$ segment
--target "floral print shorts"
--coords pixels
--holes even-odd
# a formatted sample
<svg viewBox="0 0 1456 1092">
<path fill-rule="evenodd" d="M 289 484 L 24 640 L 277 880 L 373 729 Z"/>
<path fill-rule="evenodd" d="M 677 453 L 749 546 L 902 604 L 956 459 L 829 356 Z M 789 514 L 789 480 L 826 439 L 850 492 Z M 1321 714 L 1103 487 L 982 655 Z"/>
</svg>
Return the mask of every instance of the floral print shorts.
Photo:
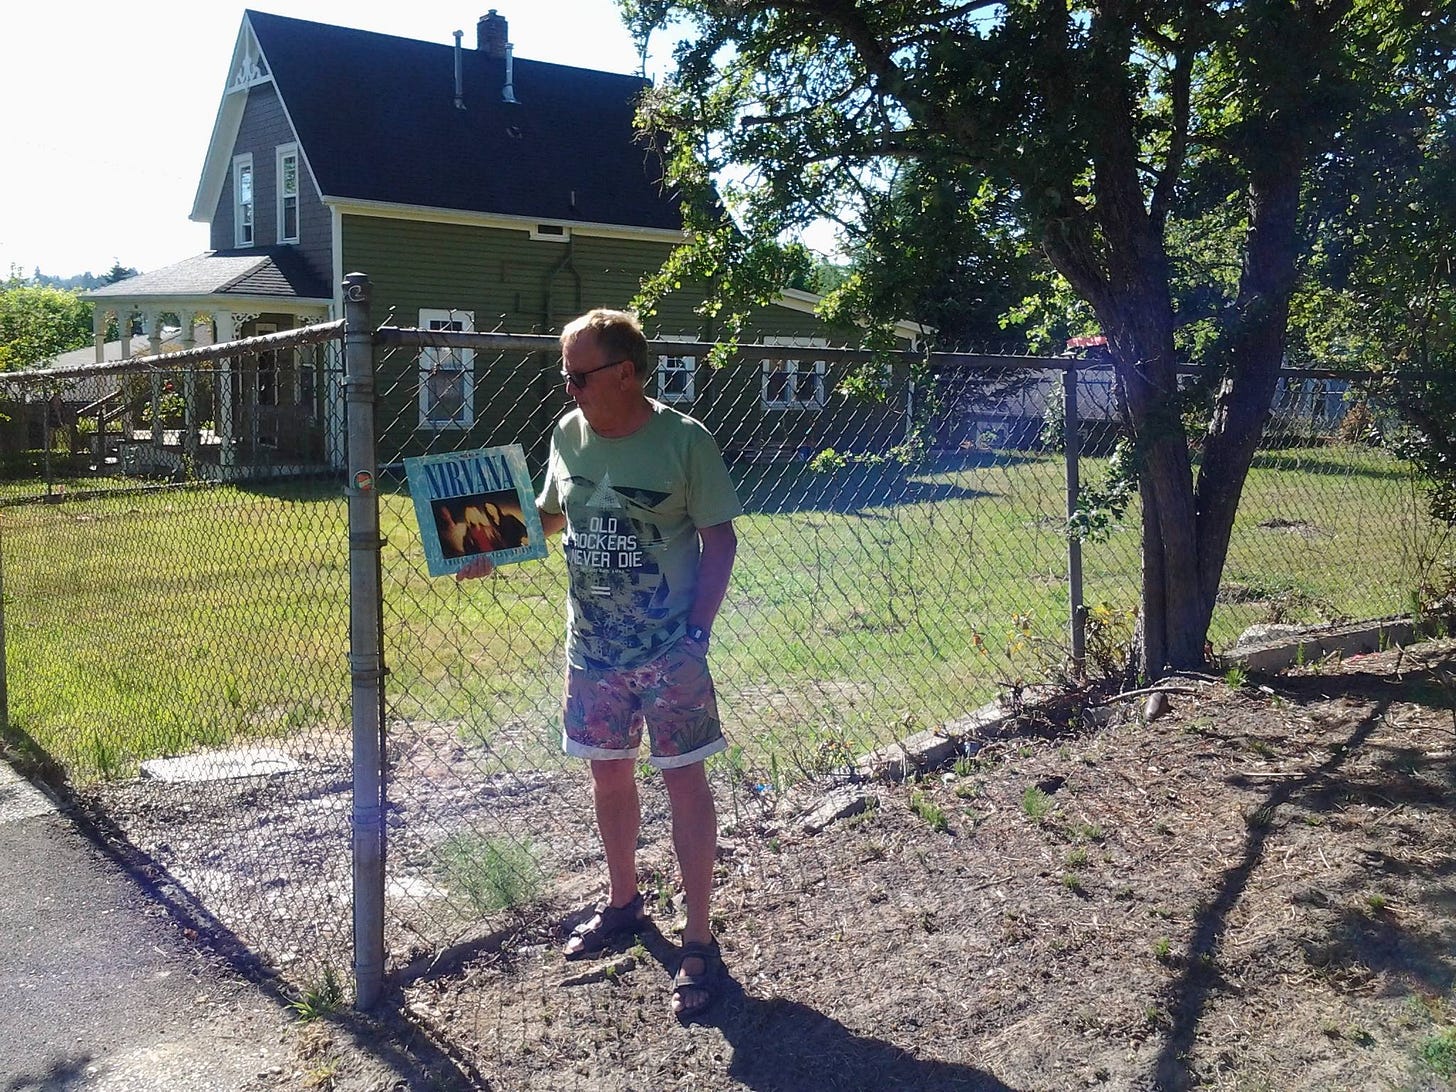
<svg viewBox="0 0 1456 1092">
<path fill-rule="evenodd" d="M 603 671 L 568 666 L 565 684 L 563 748 L 567 754 L 592 759 L 635 759 L 645 723 L 650 738 L 651 764 L 659 769 L 690 766 L 726 749 L 704 646 L 685 638 L 650 663 L 631 669 Z"/>
</svg>

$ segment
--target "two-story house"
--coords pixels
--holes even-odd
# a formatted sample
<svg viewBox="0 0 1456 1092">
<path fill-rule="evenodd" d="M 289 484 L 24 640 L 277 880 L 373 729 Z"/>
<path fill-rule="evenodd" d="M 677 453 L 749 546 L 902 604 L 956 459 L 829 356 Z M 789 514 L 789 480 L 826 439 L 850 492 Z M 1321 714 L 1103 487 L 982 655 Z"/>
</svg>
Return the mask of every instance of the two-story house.
<svg viewBox="0 0 1456 1092">
<path fill-rule="evenodd" d="M 420 41 L 248 11 L 242 23 L 190 216 L 211 225 L 210 252 L 87 294 L 97 305 L 98 338 L 107 314 L 140 314 L 149 337 L 169 313 L 210 315 L 219 342 L 341 316 L 341 281 L 352 270 L 371 276 L 375 322 L 432 329 L 551 333 L 589 306 L 624 306 L 685 235 L 676 195 L 662 185 L 658 153 L 633 130 L 644 79 L 516 58 L 505 19 L 493 10 L 479 20 L 473 43 Z M 558 375 L 544 353 L 488 359 L 467 350 L 380 355 L 384 458 L 435 448 L 545 436 Z M 338 377 L 316 360 L 264 353 L 230 376 L 230 397 L 213 403 L 239 419 L 219 424 L 217 431 L 254 448 L 236 458 L 266 460 L 269 446 L 337 465 L 343 448 Z M 746 369 L 738 390 L 719 382 L 709 405 L 693 357 L 663 357 L 655 392 L 706 418 L 757 416 L 797 422 L 784 434 L 810 444 L 830 432 L 832 370 L 799 352 Z M 767 342 L 822 346 L 831 335 L 813 314 L 813 296 L 790 292 L 755 316 L 751 336 Z M 707 341 L 714 333 L 693 310 L 700 297 L 685 289 L 663 302 L 650 334 Z M 837 430 L 866 434 L 864 421 L 842 421 Z"/>
</svg>

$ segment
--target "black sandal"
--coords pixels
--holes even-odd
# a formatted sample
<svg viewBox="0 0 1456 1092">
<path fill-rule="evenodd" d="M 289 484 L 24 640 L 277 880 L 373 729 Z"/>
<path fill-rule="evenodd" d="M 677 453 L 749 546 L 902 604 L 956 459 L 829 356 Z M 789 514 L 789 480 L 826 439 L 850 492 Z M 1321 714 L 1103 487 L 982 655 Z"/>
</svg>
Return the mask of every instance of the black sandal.
<svg viewBox="0 0 1456 1092">
<path fill-rule="evenodd" d="M 642 895 L 639 891 L 625 906 L 613 907 L 606 898 L 595 906 L 593 916 L 573 930 L 564 953 L 566 959 L 579 959 L 598 953 L 627 937 L 636 937 L 646 920 Z M 568 946 L 578 940 L 581 946 L 573 949 Z"/>
<path fill-rule="evenodd" d="M 680 999 L 684 991 L 694 991 L 700 994 L 702 999 L 693 1005 L 685 1005 L 676 1011 L 676 1017 L 681 1021 L 687 1021 L 699 1016 L 708 1010 L 716 998 L 723 966 L 720 949 L 716 939 L 709 942 L 687 942 L 682 945 L 678 970 L 673 980 L 672 995 L 674 999 Z M 693 957 L 702 961 L 702 970 L 697 973 L 689 973 L 682 966 Z"/>
</svg>

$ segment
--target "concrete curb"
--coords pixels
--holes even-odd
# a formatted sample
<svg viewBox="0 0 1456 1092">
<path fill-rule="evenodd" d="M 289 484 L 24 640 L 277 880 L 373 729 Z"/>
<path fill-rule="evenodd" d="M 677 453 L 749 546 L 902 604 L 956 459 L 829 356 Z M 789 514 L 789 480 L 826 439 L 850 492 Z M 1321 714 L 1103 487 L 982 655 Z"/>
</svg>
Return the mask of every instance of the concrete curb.
<svg viewBox="0 0 1456 1092">
<path fill-rule="evenodd" d="M 1407 615 L 1346 625 L 1305 630 L 1267 642 L 1244 647 L 1236 646 L 1219 658 L 1220 667 L 1239 667 L 1249 672 L 1275 673 L 1297 665 L 1315 663 L 1333 654 L 1342 657 L 1385 650 L 1426 640 L 1451 636 L 1456 632 L 1456 615 L 1445 614 L 1416 620 Z"/>
</svg>

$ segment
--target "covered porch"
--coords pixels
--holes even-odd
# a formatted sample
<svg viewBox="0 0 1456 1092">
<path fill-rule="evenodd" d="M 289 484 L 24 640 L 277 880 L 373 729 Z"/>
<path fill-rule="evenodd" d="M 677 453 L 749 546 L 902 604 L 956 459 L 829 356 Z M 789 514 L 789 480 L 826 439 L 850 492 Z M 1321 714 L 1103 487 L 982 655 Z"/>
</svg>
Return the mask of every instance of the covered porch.
<svg viewBox="0 0 1456 1092">
<path fill-rule="evenodd" d="M 95 362 L 109 363 L 104 333 L 113 315 L 121 335 L 116 360 L 131 360 L 248 339 L 251 343 L 234 353 L 208 353 L 207 358 L 120 379 L 109 394 L 76 411 L 95 418 L 98 455 L 124 473 L 192 476 L 218 480 L 297 475 L 342 466 L 342 387 L 327 344 L 293 345 L 285 333 L 328 320 L 333 305 L 318 278 L 311 277 L 288 247 L 234 252 L 212 252 L 84 294 L 94 304 Z"/>
</svg>

